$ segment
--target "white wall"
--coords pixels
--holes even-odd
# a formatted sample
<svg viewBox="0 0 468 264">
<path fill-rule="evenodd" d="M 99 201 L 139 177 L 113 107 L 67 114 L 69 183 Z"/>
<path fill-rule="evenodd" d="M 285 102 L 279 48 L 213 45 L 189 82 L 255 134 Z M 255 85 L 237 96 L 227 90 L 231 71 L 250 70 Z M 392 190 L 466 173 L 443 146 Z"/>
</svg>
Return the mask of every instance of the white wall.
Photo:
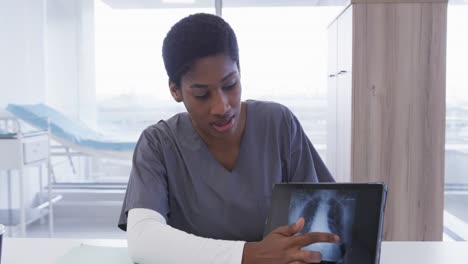
<svg viewBox="0 0 468 264">
<path fill-rule="evenodd" d="M 46 94 L 44 82 L 44 29 L 43 25 L 44 11 L 44 5 L 43 1 L 33 0 L 0 0 L 0 108 L 4 108 L 9 103 L 16 103 L 20 104 L 44 102 L 46 98 Z M 32 180 L 26 182 L 27 187 L 26 202 L 31 203 L 39 187 L 37 176 L 37 168 L 25 170 L 26 175 Z M 5 171 L 0 171 L 0 208 L 5 208 L 8 206 L 7 197 L 7 179 Z M 18 184 L 17 177 L 13 177 L 12 185 L 13 207 L 18 207 Z"/>
<path fill-rule="evenodd" d="M 9 103 L 16 103 L 20 104 L 46 102 L 73 117 L 92 116 L 89 112 L 94 112 L 94 53 L 94 29 L 93 0 L 0 0 L 0 108 L 4 107 Z M 47 13 L 46 22 L 43 16 Z"/>
<path fill-rule="evenodd" d="M 46 103 L 56 108 L 69 116 L 83 120 L 92 125 L 95 121 L 94 55 L 94 0 L 0 0 L 0 110 L 10 103 L 24 104 L 39 103 Z M 31 205 L 39 188 L 37 167 L 26 171 L 27 181 L 26 202 Z M 0 209 L 8 207 L 7 197 L 8 191 L 6 172 L 0 170 Z M 13 207 L 18 207 L 18 186 L 17 177 L 13 177 Z"/>
<path fill-rule="evenodd" d="M 95 121 L 95 111 L 94 62 L 94 4 L 93 0 L 47 0 L 47 96 L 47 100 L 50 105 L 58 109 L 69 116 L 79 119 L 93 125 Z"/>
<path fill-rule="evenodd" d="M 9 103 L 32 103 L 43 102 L 45 98 L 44 75 L 44 56 L 43 51 L 44 47 L 43 28 L 43 2 L 35 0 L 0 0 L 0 107 L 4 107 Z"/>
</svg>

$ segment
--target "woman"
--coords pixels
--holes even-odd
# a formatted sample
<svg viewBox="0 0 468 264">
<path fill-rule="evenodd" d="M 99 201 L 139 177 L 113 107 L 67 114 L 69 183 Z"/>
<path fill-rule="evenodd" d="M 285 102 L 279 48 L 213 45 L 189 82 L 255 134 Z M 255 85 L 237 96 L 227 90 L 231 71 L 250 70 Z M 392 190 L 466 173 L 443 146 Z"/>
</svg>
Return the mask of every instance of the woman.
<svg viewBox="0 0 468 264">
<path fill-rule="evenodd" d="M 272 102 L 249 101 L 241 102 L 241 87 L 238 48 L 235 34 L 229 25 L 221 18 L 210 14 L 196 14 L 187 17 L 175 24 L 168 33 L 163 44 L 163 59 L 169 79 L 169 89 L 175 101 L 184 103 L 188 113 L 180 113 L 169 119 L 148 127 L 142 134 L 134 152 L 133 165 L 118 227 L 127 231 L 129 251 L 135 263 L 305 263 L 320 262 L 320 252 L 302 251 L 302 247 L 317 242 L 337 242 L 338 238 L 332 234 L 318 233 L 308 233 L 295 236 L 302 228 L 305 222 L 302 218 L 292 225 L 278 228 L 262 240 L 262 234 L 269 206 L 271 190 L 276 182 L 303 182 L 334 181 L 327 169 L 305 134 L 295 116 L 284 106 Z"/>
</svg>

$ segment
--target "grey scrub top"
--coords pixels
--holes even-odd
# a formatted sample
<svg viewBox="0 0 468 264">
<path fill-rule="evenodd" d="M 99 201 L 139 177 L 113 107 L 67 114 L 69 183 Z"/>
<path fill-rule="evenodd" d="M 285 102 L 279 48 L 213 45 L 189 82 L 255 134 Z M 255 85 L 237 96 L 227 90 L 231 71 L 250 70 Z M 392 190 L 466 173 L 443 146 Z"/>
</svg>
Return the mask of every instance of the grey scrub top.
<svg viewBox="0 0 468 264">
<path fill-rule="evenodd" d="M 275 183 L 286 182 L 329 182 L 334 180 L 306 135 L 297 119 L 288 108 L 277 103 L 248 100 L 246 104 L 246 124 L 240 148 L 239 157 L 232 171 L 226 170 L 213 156 L 192 125 L 188 113 L 180 113 L 165 121 L 161 121 L 145 129 L 137 144 L 133 158 L 133 164 L 118 226 L 125 231 L 128 211 L 133 208 L 144 208 L 154 210 L 163 215 L 170 226 L 198 236 L 218 239 L 252 241 L 258 241 L 262 239 L 265 221 L 269 210 L 272 187 Z"/>
</svg>

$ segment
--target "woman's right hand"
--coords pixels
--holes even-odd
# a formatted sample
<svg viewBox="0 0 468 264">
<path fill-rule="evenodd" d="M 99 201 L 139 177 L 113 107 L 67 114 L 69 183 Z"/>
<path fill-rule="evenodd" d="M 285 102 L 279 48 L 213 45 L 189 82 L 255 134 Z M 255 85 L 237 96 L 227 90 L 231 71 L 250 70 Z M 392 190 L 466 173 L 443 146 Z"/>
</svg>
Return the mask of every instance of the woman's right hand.
<svg viewBox="0 0 468 264">
<path fill-rule="evenodd" d="M 320 252 L 303 250 L 301 248 L 311 244 L 321 242 L 336 243 L 340 241 L 339 236 L 329 233 L 321 233 L 315 232 L 296 235 L 304 226 L 304 219 L 301 217 L 294 223 L 290 225 L 280 227 L 274 230 L 261 241 L 257 242 L 247 242 L 244 247 L 242 262 L 242 264 L 264 264 L 316 263 L 320 263 L 322 259 Z"/>
</svg>

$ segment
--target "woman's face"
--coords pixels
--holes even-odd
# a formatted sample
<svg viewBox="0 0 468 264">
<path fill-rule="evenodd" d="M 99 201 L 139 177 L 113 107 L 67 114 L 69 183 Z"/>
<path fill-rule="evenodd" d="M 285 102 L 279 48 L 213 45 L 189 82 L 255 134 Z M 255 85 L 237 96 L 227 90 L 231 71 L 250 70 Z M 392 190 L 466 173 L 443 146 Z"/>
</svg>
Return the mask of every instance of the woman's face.
<svg viewBox="0 0 468 264">
<path fill-rule="evenodd" d="M 241 88 L 239 71 L 236 63 L 228 56 L 221 54 L 222 55 L 210 56 L 196 60 L 189 72 L 182 76 L 181 81 L 181 87 L 176 87 L 174 83 L 170 83 L 171 92 L 175 100 L 179 102 L 183 102 L 192 120 L 193 125 L 203 138 L 227 138 L 238 134 L 240 127 L 241 107 Z"/>
</svg>

